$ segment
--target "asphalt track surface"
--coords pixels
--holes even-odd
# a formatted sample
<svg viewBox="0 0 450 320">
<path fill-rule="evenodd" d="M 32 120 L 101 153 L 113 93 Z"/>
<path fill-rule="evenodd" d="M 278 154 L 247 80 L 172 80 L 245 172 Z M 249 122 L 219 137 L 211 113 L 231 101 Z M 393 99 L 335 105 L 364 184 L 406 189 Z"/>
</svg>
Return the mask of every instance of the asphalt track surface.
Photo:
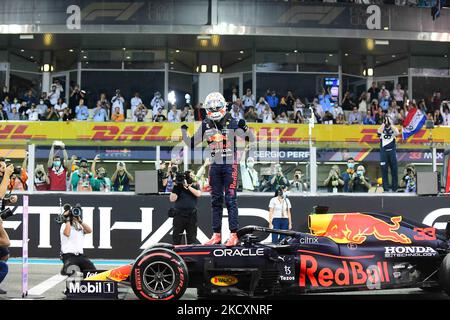
<svg viewBox="0 0 450 320">
<path fill-rule="evenodd" d="M 63 292 L 65 288 L 65 277 L 60 275 L 61 264 L 56 260 L 51 260 L 31 259 L 29 267 L 29 296 L 40 296 L 46 300 L 61 300 L 65 299 Z M 325 300 L 329 299 L 360 300 L 384 300 L 388 299 L 413 300 L 450 300 L 450 297 L 443 293 L 429 293 L 425 292 L 420 289 L 397 289 L 393 290 L 376 290 L 356 292 L 334 293 L 309 294 L 296 297 L 295 299 L 303 300 L 312 299 L 321 299 Z M 10 272 L 5 280 L 1 285 L 2 289 L 8 292 L 6 295 L 0 295 L 0 300 L 16 299 L 21 297 L 22 275 L 22 266 L 19 259 L 11 259 L 9 263 Z M 98 269 L 106 270 L 127 263 L 127 261 L 109 261 L 95 260 L 94 262 Z M 126 300 L 138 300 L 130 287 L 119 286 L 119 298 Z M 188 289 L 181 300 L 197 300 L 196 289 Z"/>
</svg>

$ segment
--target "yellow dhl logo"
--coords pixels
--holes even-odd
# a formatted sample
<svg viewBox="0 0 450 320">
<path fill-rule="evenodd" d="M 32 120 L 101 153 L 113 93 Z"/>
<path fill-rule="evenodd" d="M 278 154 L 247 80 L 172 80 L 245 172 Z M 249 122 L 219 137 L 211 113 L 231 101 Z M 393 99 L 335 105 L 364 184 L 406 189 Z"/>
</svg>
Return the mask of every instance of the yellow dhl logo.
<svg viewBox="0 0 450 320">
<path fill-rule="evenodd" d="M 228 275 L 219 275 L 212 278 L 211 279 L 211 283 L 216 286 L 222 286 L 222 287 L 226 286 L 230 286 L 235 284 L 238 283 L 238 279 L 234 276 Z"/>
</svg>

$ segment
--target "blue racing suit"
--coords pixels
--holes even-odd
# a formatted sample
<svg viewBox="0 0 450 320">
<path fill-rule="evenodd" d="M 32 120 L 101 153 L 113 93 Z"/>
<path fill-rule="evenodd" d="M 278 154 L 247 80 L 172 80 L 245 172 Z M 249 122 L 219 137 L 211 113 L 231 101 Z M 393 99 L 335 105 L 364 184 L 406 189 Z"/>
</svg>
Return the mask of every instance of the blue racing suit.
<svg viewBox="0 0 450 320">
<path fill-rule="evenodd" d="M 202 141 L 206 140 L 208 144 L 209 152 L 211 159 L 211 164 L 209 170 L 209 184 L 211 192 L 212 220 L 212 226 L 214 233 L 221 233 L 223 210 L 223 202 L 224 198 L 228 213 L 229 226 L 231 233 L 236 232 L 239 227 L 238 216 L 237 196 L 236 192 L 238 183 L 238 160 L 237 139 L 245 133 L 248 129 L 243 119 L 238 122 L 228 113 L 219 121 L 214 121 L 207 119 L 202 122 L 201 133 Z M 183 129 L 183 140 L 193 148 L 195 146 L 194 139 L 199 136 L 199 131 L 191 138 L 188 137 L 186 131 Z"/>
</svg>

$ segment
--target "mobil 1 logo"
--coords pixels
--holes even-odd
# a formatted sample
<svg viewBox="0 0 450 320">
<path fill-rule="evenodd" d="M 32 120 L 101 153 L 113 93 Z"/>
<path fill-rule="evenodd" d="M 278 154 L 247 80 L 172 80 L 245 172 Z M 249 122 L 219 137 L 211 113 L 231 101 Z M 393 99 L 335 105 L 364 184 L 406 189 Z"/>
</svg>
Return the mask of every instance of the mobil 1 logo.
<svg viewBox="0 0 450 320">
<path fill-rule="evenodd" d="M 66 282 L 66 295 L 67 299 L 114 299 L 112 300 L 118 299 L 118 290 L 117 283 L 113 281 L 102 281 L 85 280 L 81 281 L 70 281 Z"/>
</svg>

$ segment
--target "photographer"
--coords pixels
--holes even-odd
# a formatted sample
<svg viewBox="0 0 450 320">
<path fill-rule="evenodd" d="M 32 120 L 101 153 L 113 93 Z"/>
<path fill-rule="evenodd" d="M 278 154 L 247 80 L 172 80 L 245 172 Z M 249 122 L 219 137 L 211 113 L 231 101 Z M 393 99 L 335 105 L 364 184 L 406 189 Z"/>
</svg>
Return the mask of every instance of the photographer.
<svg viewBox="0 0 450 320">
<path fill-rule="evenodd" d="M 123 162 L 118 162 L 116 168 L 116 170 L 111 178 L 112 187 L 114 191 L 119 192 L 125 192 L 130 191 L 130 182 L 133 182 L 134 180 L 133 176 L 128 172 L 126 168 L 126 164 Z"/>
<path fill-rule="evenodd" d="M 396 138 L 399 134 L 398 129 L 394 126 L 391 125 L 391 121 L 389 117 L 385 116 L 383 118 L 383 122 L 377 131 L 380 139 L 380 163 L 382 174 L 383 188 L 386 193 L 389 189 L 396 193 L 398 186 L 398 169 L 396 149 Z M 392 178 L 392 184 L 391 189 L 389 183 L 388 170 L 390 167 Z"/>
<path fill-rule="evenodd" d="M 14 171 L 18 171 L 13 173 L 10 178 L 9 190 L 22 191 L 26 191 L 28 187 L 26 181 L 27 183 L 28 178 L 27 171 L 27 166 L 28 154 L 26 154 L 21 167 L 16 167 Z"/>
<path fill-rule="evenodd" d="M 168 167 L 167 176 L 167 182 L 165 190 L 165 192 L 172 192 L 174 186 L 174 182 L 176 177 L 176 174 L 178 170 L 178 166 L 175 164 L 172 165 L 172 162 L 170 162 Z"/>
<path fill-rule="evenodd" d="M 103 167 L 96 169 L 96 165 L 99 160 L 100 160 L 100 156 L 98 155 L 97 154 L 93 161 L 91 167 L 91 172 L 96 174 L 95 175 L 93 180 L 92 189 L 93 191 L 108 192 L 112 190 L 111 184 L 111 180 L 107 177 L 107 173 L 105 168 Z"/>
<path fill-rule="evenodd" d="M 61 258 L 63 262 L 63 267 L 61 271 L 61 275 L 69 275 L 74 271 L 69 268 L 71 266 L 77 266 L 81 272 L 91 271 L 95 271 L 96 269 L 92 262 L 84 255 L 83 246 L 84 248 L 84 235 L 92 233 L 91 227 L 82 221 L 82 208 L 77 204 L 74 208 L 67 204 L 64 207 L 64 212 L 62 217 L 63 221 L 60 229 L 61 251 Z"/>
<path fill-rule="evenodd" d="M 6 193 L 9 189 L 10 183 L 10 179 L 14 172 L 14 165 L 11 164 L 7 167 L 6 162 L 4 158 L 0 158 L 0 199 L 2 199 L 5 197 Z"/>
<path fill-rule="evenodd" d="M 326 186 L 329 193 L 330 192 L 337 193 L 337 192 L 341 192 L 343 191 L 344 181 L 342 177 L 340 175 L 340 171 L 338 166 L 337 165 L 333 165 L 331 169 L 327 178 L 324 182 L 324 186 Z"/>
<path fill-rule="evenodd" d="M 270 191 L 275 191 L 282 187 L 287 187 L 289 183 L 289 182 L 282 172 L 282 168 L 280 164 L 279 163 L 274 166 L 274 169 L 275 173 L 273 176 L 270 181 L 271 187 L 272 185 L 272 190 Z"/>
<path fill-rule="evenodd" d="M 193 175 L 189 170 L 184 173 L 178 172 L 176 173 L 175 184 L 169 198 L 170 202 L 175 203 L 173 208 L 171 210 L 173 218 L 173 244 L 178 245 L 182 243 L 182 233 L 186 231 L 186 244 L 191 244 L 195 243 L 197 234 L 197 205 L 198 199 L 201 195 L 201 192 L 198 187 L 193 181 Z"/>
<path fill-rule="evenodd" d="M 355 166 L 355 162 L 354 158 L 351 157 L 347 159 L 347 168 L 345 172 L 344 172 L 342 176 L 344 181 L 344 186 L 343 191 L 345 192 L 349 192 L 349 183 L 351 178 L 355 172 L 354 168 Z"/>
<path fill-rule="evenodd" d="M 44 169 L 44 166 L 41 164 L 36 166 L 35 171 L 34 185 L 36 191 L 45 191 L 49 190 L 50 180 Z"/>
<path fill-rule="evenodd" d="M 410 164 L 409 164 L 405 166 L 404 175 L 400 181 L 400 184 L 399 184 L 401 188 L 405 188 L 405 193 L 415 193 L 417 184 L 416 183 L 416 170 L 414 165 Z"/>
<path fill-rule="evenodd" d="M 166 172 L 164 171 L 166 168 L 166 163 L 161 161 L 159 167 L 158 171 L 157 169 L 158 179 L 158 192 L 165 192 L 166 187 L 168 182 L 168 176 Z"/>
<path fill-rule="evenodd" d="M 357 171 L 353 173 L 349 182 L 349 192 L 360 193 L 367 193 L 371 187 L 369 178 L 365 176 L 365 168 L 361 165 L 357 166 Z"/>
<path fill-rule="evenodd" d="M 308 190 L 308 186 L 306 182 L 303 181 L 303 175 L 301 170 L 300 169 L 296 169 L 294 173 L 294 178 L 290 183 L 290 187 L 289 191 L 294 193 L 298 193 L 305 192 Z"/>
<path fill-rule="evenodd" d="M 112 105 L 112 110 L 113 110 L 117 107 L 119 107 L 120 111 L 120 114 L 124 114 L 124 107 L 125 99 L 122 97 L 121 92 L 118 88 L 116 91 L 116 93 L 114 97 L 113 97 L 111 101 Z"/>
<path fill-rule="evenodd" d="M 93 173 L 89 172 L 88 165 L 88 161 L 85 159 L 81 159 L 79 163 L 79 169 L 73 172 L 72 174 L 71 181 L 72 191 L 83 191 L 88 192 L 92 191 L 92 187 L 94 183 L 94 178 Z"/>
<path fill-rule="evenodd" d="M 153 98 L 151 102 L 151 106 L 153 109 L 153 115 L 154 115 L 158 114 L 158 110 L 163 108 L 165 105 L 165 103 L 162 97 L 161 96 L 160 92 L 155 92 L 154 98 Z"/>
</svg>

